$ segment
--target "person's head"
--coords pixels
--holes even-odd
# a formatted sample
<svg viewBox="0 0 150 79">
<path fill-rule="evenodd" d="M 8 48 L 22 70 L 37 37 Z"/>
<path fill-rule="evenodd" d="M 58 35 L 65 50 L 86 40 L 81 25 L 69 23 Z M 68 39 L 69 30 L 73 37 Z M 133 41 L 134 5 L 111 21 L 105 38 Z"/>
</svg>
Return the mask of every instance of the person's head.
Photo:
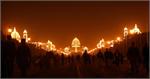
<svg viewBox="0 0 150 79">
<path fill-rule="evenodd" d="M 49 53 L 53 53 L 52 49 L 51 51 L 50 49 Z"/>
<path fill-rule="evenodd" d="M 99 52 L 101 52 L 101 49 L 99 49 Z"/>
<path fill-rule="evenodd" d="M 119 49 L 116 49 L 116 53 L 119 53 Z"/>
<path fill-rule="evenodd" d="M 26 40 L 25 39 L 21 39 L 21 44 L 25 44 Z"/>
<path fill-rule="evenodd" d="M 12 40 L 11 35 L 7 35 L 7 40 L 11 40 L 11 38 Z"/>
<path fill-rule="evenodd" d="M 106 48 L 106 52 L 108 52 L 108 50 L 110 49 Z"/>
<path fill-rule="evenodd" d="M 133 43 L 132 41 L 131 46 L 134 47 L 135 45 L 134 41 Z"/>
<path fill-rule="evenodd" d="M 6 37 L 2 31 L 1 32 L 1 38 L 2 40 L 6 40 Z"/>
<path fill-rule="evenodd" d="M 85 49 L 84 54 L 87 54 L 87 50 L 86 51 Z"/>
</svg>

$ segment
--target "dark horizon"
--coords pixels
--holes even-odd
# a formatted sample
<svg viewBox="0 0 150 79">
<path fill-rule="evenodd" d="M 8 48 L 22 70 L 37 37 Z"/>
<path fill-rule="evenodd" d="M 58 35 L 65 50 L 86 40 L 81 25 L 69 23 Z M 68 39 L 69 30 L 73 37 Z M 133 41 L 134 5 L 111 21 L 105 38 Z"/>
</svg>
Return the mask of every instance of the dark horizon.
<svg viewBox="0 0 150 79">
<path fill-rule="evenodd" d="M 137 24 L 141 31 L 144 32 L 150 31 L 148 30 L 149 22 L 149 2 L 147 1 L 105 1 L 107 2 L 102 1 L 94 2 L 90 1 L 84 2 L 85 1 L 70 2 L 66 1 L 62 2 L 58 2 L 48 1 L 50 2 L 42 1 L 44 2 L 39 1 L 35 2 L 29 1 L 24 2 L 14 1 L 13 2 L 9 1 L 6 2 L 2 1 L 2 30 L 6 33 L 8 26 L 14 27 L 15 26 L 17 30 L 20 34 L 22 37 L 22 33 L 24 29 L 28 29 L 27 30 L 32 41 L 38 41 L 47 42 L 47 40 L 51 40 L 56 46 L 56 48 L 62 48 L 66 46 L 71 45 L 71 43 L 74 37 L 78 37 L 82 45 L 85 46 L 89 47 L 90 49 L 96 47 L 96 45 L 99 41 L 100 39 L 104 38 L 106 41 L 114 39 L 118 36 L 123 36 L 123 28 L 126 26 L 130 29 L 134 27 L 134 24 Z"/>
</svg>

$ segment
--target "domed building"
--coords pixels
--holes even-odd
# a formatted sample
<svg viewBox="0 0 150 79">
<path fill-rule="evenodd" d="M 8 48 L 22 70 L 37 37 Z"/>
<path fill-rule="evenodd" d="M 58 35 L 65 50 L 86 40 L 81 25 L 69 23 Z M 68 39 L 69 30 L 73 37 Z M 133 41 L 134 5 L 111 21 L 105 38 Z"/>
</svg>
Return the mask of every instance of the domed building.
<svg viewBox="0 0 150 79">
<path fill-rule="evenodd" d="M 75 37 L 72 42 L 72 44 L 71 44 L 73 48 L 75 48 L 74 52 L 78 52 L 78 49 L 76 48 L 79 48 L 81 44 L 80 43 L 79 39 L 76 37 Z"/>
<path fill-rule="evenodd" d="M 136 23 L 134 28 L 130 30 L 130 34 L 140 34 L 141 32 L 139 28 L 138 29 L 137 25 Z"/>
<path fill-rule="evenodd" d="M 13 30 L 11 33 L 11 37 L 14 39 L 18 40 L 20 43 L 21 39 L 21 38 L 18 32 L 17 33 L 15 26 Z"/>
<path fill-rule="evenodd" d="M 48 40 L 47 44 L 46 47 L 47 45 L 47 50 L 50 51 L 55 51 L 56 50 L 55 46 L 52 42 Z"/>
</svg>

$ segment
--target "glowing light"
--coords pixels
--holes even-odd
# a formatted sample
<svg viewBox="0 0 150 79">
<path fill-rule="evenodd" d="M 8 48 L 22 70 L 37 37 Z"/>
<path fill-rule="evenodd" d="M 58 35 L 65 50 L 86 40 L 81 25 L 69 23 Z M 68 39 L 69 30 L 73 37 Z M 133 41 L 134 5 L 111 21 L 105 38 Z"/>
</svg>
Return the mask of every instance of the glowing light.
<svg viewBox="0 0 150 79">
<path fill-rule="evenodd" d="M 52 50 L 52 42 L 48 40 L 47 44 L 48 48 L 48 51 Z"/>
<path fill-rule="evenodd" d="M 17 33 L 15 26 L 12 33 L 11 31 L 11 37 L 14 39 L 18 40 L 20 43 L 21 39 L 20 41 L 20 36 L 18 32 Z"/>
<path fill-rule="evenodd" d="M 46 45 L 47 48 L 50 46 Z"/>
<path fill-rule="evenodd" d="M 54 44 L 52 44 L 52 50 L 55 51 L 56 49 Z"/>
<path fill-rule="evenodd" d="M 110 45 L 110 47 L 113 47 L 114 45 L 114 40 L 111 40 Z"/>
<path fill-rule="evenodd" d="M 130 34 L 134 34 L 134 31 L 132 30 L 130 30 Z"/>
<path fill-rule="evenodd" d="M 52 42 L 48 40 L 47 45 L 47 50 L 50 51 L 55 51 L 56 50 L 55 46 Z"/>
<path fill-rule="evenodd" d="M 76 37 L 75 37 L 72 42 L 72 48 L 73 46 L 75 48 L 75 52 L 78 52 L 77 48 L 80 47 L 80 42 L 78 38 Z"/>
<path fill-rule="evenodd" d="M 85 51 L 88 51 L 88 47 L 84 47 L 83 49 L 83 53 Z"/>
<path fill-rule="evenodd" d="M 97 43 L 97 48 L 101 48 L 105 47 L 105 42 L 103 38 L 102 38 L 98 44 Z"/>
<path fill-rule="evenodd" d="M 10 34 L 12 31 L 12 29 L 9 28 L 8 31 Z"/>
<path fill-rule="evenodd" d="M 31 41 L 31 38 L 28 38 L 28 41 Z"/>
<path fill-rule="evenodd" d="M 69 53 L 70 52 L 69 49 L 70 51 L 69 47 L 65 47 L 64 50 L 65 53 Z"/>
<path fill-rule="evenodd" d="M 72 47 L 80 47 L 80 43 L 79 39 L 75 37 L 72 42 Z"/>
<path fill-rule="evenodd" d="M 119 37 L 117 37 L 117 41 L 120 42 L 121 40 L 121 38 Z"/>
<path fill-rule="evenodd" d="M 115 45 L 111 44 L 110 47 L 113 47 Z"/>
<path fill-rule="evenodd" d="M 128 34 L 128 28 L 126 26 L 124 29 L 124 36 L 125 38 Z"/>
<path fill-rule="evenodd" d="M 40 42 L 37 43 L 40 45 L 42 45 L 42 43 Z"/>
<path fill-rule="evenodd" d="M 23 32 L 23 37 L 26 41 L 27 43 L 28 41 L 28 34 L 26 28 Z"/>
<path fill-rule="evenodd" d="M 23 32 L 24 33 L 26 34 L 27 32 L 26 28 Z"/>
<path fill-rule="evenodd" d="M 107 44 L 110 44 L 112 42 L 108 41 L 107 40 Z"/>
<path fill-rule="evenodd" d="M 139 28 L 138 29 L 137 25 L 136 23 L 134 28 L 130 30 L 130 34 L 140 34 L 141 32 Z"/>
</svg>

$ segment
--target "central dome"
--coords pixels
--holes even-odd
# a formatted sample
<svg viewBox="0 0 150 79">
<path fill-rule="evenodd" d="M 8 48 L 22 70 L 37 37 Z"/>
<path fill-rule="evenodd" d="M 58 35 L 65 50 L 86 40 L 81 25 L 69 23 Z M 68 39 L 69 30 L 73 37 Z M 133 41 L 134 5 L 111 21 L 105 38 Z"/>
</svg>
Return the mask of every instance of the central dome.
<svg viewBox="0 0 150 79">
<path fill-rule="evenodd" d="M 76 37 L 75 37 L 72 42 L 72 47 L 80 47 L 80 42 L 78 38 Z"/>
</svg>

